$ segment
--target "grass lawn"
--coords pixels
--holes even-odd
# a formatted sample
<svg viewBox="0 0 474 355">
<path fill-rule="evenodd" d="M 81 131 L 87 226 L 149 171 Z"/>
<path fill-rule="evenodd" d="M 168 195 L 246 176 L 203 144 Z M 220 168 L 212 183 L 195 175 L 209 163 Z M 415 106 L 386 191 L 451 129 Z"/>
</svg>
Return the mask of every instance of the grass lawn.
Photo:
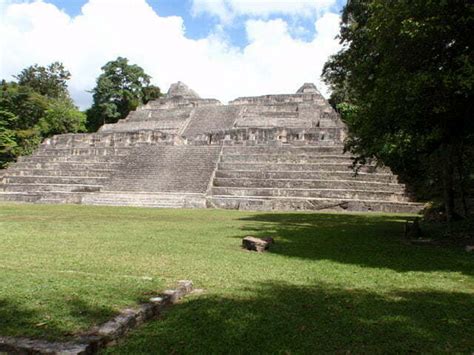
<svg viewBox="0 0 474 355">
<path fill-rule="evenodd" d="M 373 214 L 333 214 L 242 212 L 218 210 L 168 210 L 85 206 L 0 204 L 0 335 L 25 336 L 62 339 L 106 320 L 122 308 L 144 300 L 180 279 L 192 279 L 196 287 L 206 290 L 202 295 L 191 295 L 156 321 L 152 321 L 134 332 L 118 346 L 108 349 L 112 353 L 276 353 L 353 352 L 359 353 L 440 352 L 446 351 L 471 353 L 474 349 L 474 257 L 460 249 L 405 245 L 402 241 L 405 216 Z M 269 253 L 262 254 L 243 251 L 240 246 L 242 236 L 274 236 L 276 243 Z"/>
</svg>

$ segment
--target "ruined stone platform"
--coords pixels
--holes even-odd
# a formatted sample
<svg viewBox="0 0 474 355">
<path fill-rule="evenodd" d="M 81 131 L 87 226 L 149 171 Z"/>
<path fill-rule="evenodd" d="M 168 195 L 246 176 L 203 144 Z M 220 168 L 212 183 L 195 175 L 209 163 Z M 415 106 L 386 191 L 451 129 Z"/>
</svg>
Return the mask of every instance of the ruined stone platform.
<svg viewBox="0 0 474 355">
<path fill-rule="evenodd" d="M 346 133 L 346 126 L 313 84 L 305 84 L 294 94 L 237 98 L 226 106 L 214 99 L 204 99 L 181 82 L 172 85 L 166 97 L 149 102 L 115 124 L 106 124 L 95 134 L 65 134 L 46 139 L 31 156 L 22 157 L 0 174 L 0 200 L 35 203 L 69 203 L 99 205 L 119 205 L 170 208 L 219 208 L 251 210 L 320 210 L 343 211 L 418 212 L 423 205 L 411 201 L 405 192 L 405 187 L 389 169 L 368 165 L 355 174 L 351 168 L 352 156 L 343 153 L 343 143 Z"/>
</svg>

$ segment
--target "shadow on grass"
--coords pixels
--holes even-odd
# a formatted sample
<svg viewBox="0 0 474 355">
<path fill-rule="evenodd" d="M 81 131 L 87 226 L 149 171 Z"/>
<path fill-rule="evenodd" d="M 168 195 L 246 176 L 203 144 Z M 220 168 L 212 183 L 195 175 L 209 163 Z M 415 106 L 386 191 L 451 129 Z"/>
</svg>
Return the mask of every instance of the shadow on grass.
<svg viewBox="0 0 474 355">
<path fill-rule="evenodd" d="M 21 330 L 28 329 L 33 329 L 31 336 L 42 336 L 44 331 L 43 327 L 47 324 L 48 318 L 40 318 L 40 317 L 37 311 L 30 309 L 25 309 L 25 307 L 7 299 L 0 299 L 0 336 L 5 335 L 24 336 Z M 49 327 L 51 332 L 57 333 L 60 329 L 53 325 Z"/>
<path fill-rule="evenodd" d="M 48 324 L 49 320 L 47 317 L 43 317 L 35 310 L 26 308 L 22 305 L 7 299 L 0 299 L 0 335 L 25 336 L 40 337 L 44 336 L 44 331 L 47 327 L 49 332 L 56 333 L 60 332 L 60 330 L 55 324 Z M 28 334 L 24 334 L 24 330 L 28 330 Z"/>
<path fill-rule="evenodd" d="M 150 353 L 178 354 L 213 353 L 319 353 L 323 352 L 338 353 L 355 353 L 458 352 L 470 352 L 474 347 L 473 333 L 474 329 L 474 295 L 461 293 L 421 292 L 407 292 L 384 295 L 346 289 L 334 289 L 322 285 L 300 288 L 293 285 L 276 283 L 266 283 L 249 290 L 252 297 L 237 299 L 208 296 L 193 297 L 175 306 L 160 320 L 151 322 L 135 332 L 120 345 L 108 350 L 109 353 Z"/>
<path fill-rule="evenodd" d="M 82 328 L 79 330 L 85 330 L 95 324 L 99 324 L 111 318 L 116 312 L 110 308 L 101 306 L 92 305 L 82 299 L 74 297 L 61 304 L 64 309 L 61 313 L 66 314 L 57 318 L 48 314 L 40 309 L 27 308 L 26 303 L 22 304 L 6 299 L 0 299 L 0 335 L 6 335 L 13 336 L 37 338 L 49 340 L 65 340 L 72 337 L 71 329 L 75 327 Z"/>
<path fill-rule="evenodd" d="M 77 297 L 75 297 L 68 300 L 66 306 L 68 310 L 70 317 L 74 318 L 75 322 L 82 324 L 86 327 L 91 324 L 99 324 L 112 318 L 117 312 L 110 307 L 97 305 L 93 305 Z"/>
<path fill-rule="evenodd" d="M 248 222 L 243 229 L 246 233 L 259 237 L 273 236 L 277 243 L 271 247 L 270 252 L 287 256 L 320 260 L 330 260 L 342 263 L 377 268 L 386 268 L 402 272 L 411 271 L 455 271 L 470 275 L 474 275 L 474 259 L 460 250 L 427 246 L 414 246 L 404 243 L 404 222 L 412 217 L 377 215 L 321 214 L 302 214 L 298 213 L 280 214 L 266 213 L 240 219 Z M 241 235 L 234 238 L 242 238 Z"/>
</svg>

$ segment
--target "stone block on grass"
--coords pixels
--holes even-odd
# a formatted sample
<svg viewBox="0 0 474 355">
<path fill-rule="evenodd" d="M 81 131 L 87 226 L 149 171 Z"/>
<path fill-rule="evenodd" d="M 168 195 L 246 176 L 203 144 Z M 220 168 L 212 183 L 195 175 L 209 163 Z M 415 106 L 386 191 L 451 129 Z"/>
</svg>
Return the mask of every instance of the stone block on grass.
<svg viewBox="0 0 474 355">
<path fill-rule="evenodd" d="M 269 237 L 270 238 L 259 238 L 251 236 L 247 236 L 243 238 L 242 243 L 242 247 L 248 250 L 253 251 L 262 252 L 266 251 L 273 242 L 273 238 Z"/>
</svg>

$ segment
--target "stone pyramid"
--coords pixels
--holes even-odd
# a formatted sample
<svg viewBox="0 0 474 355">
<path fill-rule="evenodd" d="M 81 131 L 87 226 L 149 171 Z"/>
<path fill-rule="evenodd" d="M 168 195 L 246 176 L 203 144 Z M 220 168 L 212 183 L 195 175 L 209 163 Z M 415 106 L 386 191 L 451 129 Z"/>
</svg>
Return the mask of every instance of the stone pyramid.
<svg viewBox="0 0 474 355">
<path fill-rule="evenodd" d="M 98 205 L 123 205 L 178 208 L 205 207 L 253 210 L 302 210 L 419 212 L 421 204 L 411 202 L 405 192 L 405 188 L 387 168 L 365 167 L 356 175 L 351 169 L 351 156 L 343 153 L 343 142 L 346 132 L 344 123 L 319 92 L 314 84 L 306 83 L 295 94 L 240 97 L 225 105 L 214 99 L 205 99 L 182 83 L 173 84 L 165 97 L 149 102 L 115 124 L 106 124 L 97 133 L 58 135 L 44 141 L 33 155 L 24 157 L 4 171 L 0 186 L 0 200 L 39 203 L 72 203 Z"/>
</svg>

